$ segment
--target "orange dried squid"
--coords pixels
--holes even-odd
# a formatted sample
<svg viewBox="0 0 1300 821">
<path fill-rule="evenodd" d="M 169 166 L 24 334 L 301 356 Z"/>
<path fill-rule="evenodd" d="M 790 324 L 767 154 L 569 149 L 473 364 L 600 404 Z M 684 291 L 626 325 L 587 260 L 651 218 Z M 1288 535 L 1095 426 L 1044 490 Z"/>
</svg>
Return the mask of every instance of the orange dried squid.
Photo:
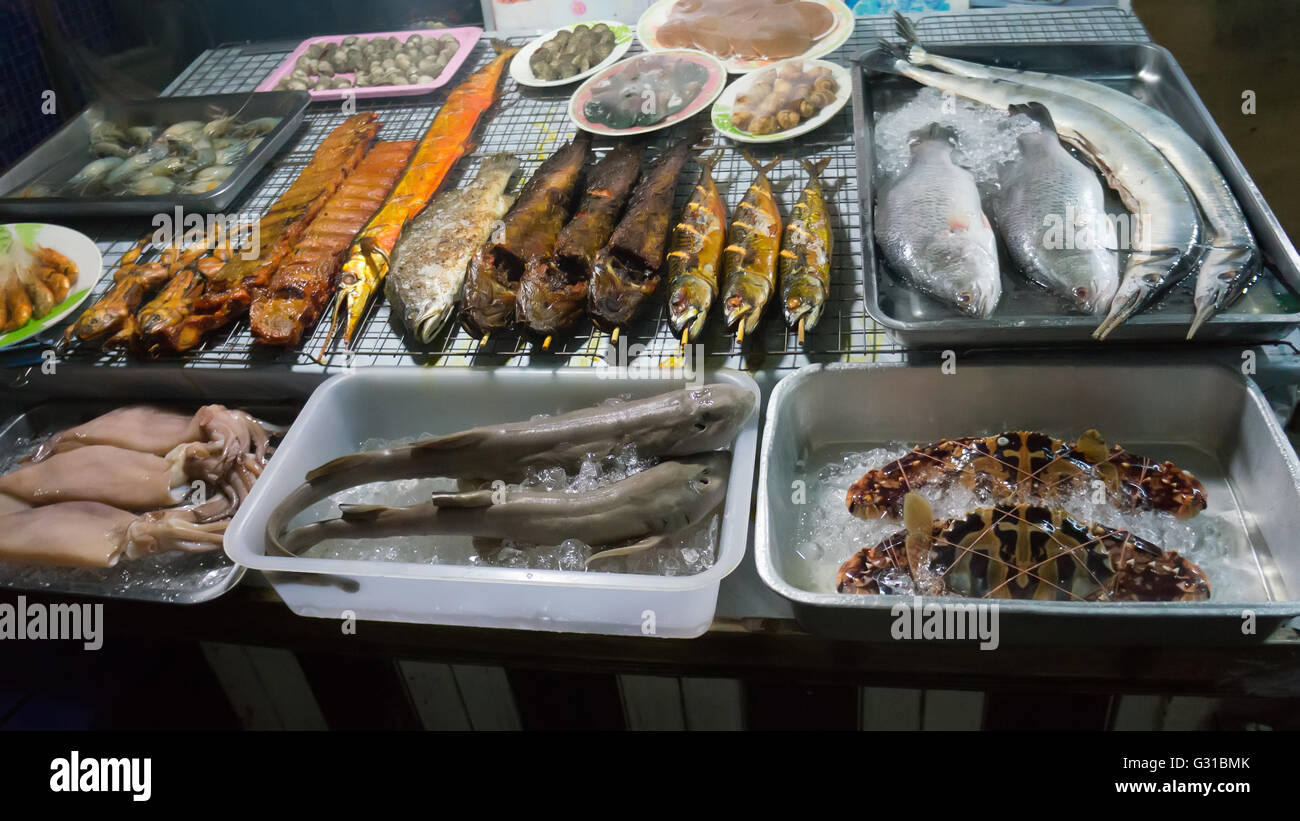
<svg viewBox="0 0 1300 821">
<path fill-rule="evenodd" d="M 499 79 L 506 63 L 519 49 L 494 43 L 499 55 L 459 85 L 451 92 L 418 146 L 407 170 L 383 205 L 352 243 L 340 279 L 340 296 L 336 304 L 329 335 L 333 335 L 340 318 L 346 311 L 345 341 L 349 346 L 370 298 L 381 285 L 388 272 L 389 257 L 405 225 L 423 209 L 442 183 L 453 165 L 470 150 L 472 134 L 480 117 L 495 101 Z"/>
</svg>

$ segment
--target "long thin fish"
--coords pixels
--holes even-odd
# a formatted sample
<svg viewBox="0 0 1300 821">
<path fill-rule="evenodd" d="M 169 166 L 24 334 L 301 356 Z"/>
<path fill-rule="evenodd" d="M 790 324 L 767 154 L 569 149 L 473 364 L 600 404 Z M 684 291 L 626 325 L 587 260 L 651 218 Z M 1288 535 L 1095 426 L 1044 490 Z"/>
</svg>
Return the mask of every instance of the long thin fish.
<svg viewBox="0 0 1300 821">
<path fill-rule="evenodd" d="M 779 259 L 779 274 L 785 320 L 788 326 L 797 328 L 799 342 L 803 344 L 805 332 L 814 328 L 819 321 L 829 294 L 833 241 L 828 209 L 820 177 L 832 158 L 827 157 L 815 162 L 801 159 L 801 164 L 809 174 L 809 179 L 786 227 Z"/>
<path fill-rule="evenodd" d="M 723 150 L 718 148 L 711 156 L 701 162 L 700 177 L 674 229 L 667 259 L 669 278 L 668 307 L 673 330 L 682 335 L 682 345 L 688 344 L 697 338 L 705 325 L 709 310 L 718 293 L 722 250 L 725 243 L 727 226 L 725 206 L 711 172 Z"/>
<path fill-rule="evenodd" d="M 764 166 L 746 152 L 741 152 L 757 171 L 757 176 L 734 213 L 723 254 L 725 281 L 722 304 L 727 328 L 741 341 L 755 330 L 776 285 L 778 255 L 782 236 L 782 220 L 767 174 L 781 159 L 780 155 Z"/>
<path fill-rule="evenodd" d="M 283 502 L 300 510 L 342 489 L 372 482 L 431 477 L 518 482 L 526 477 L 528 470 L 559 466 L 574 473 L 586 459 L 604 457 L 632 444 L 642 455 L 673 456 L 703 452 L 728 445 L 756 405 L 750 392 L 727 384 L 710 384 L 703 387 L 678 390 L 639 400 L 598 406 L 531 421 L 481 427 L 405 446 L 342 456 L 307 473 L 306 481 Z"/>
<path fill-rule="evenodd" d="M 518 319 L 536 333 L 551 334 L 574 324 L 585 308 L 590 269 L 598 252 L 610 239 L 623 208 L 640 174 L 642 149 L 619 144 L 597 163 L 589 176 L 586 191 L 573 218 L 558 234 L 553 253 L 547 257 L 530 260 L 518 288 Z"/>
<path fill-rule="evenodd" d="M 1105 110 L 1070 94 L 1007 80 L 964 77 L 923 70 L 907 62 L 903 48 L 883 41 L 872 68 L 896 73 L 923 84 L 1006 111 L 1012 104 L 1041 103 L 1051 111 L 1061 139 L 1081 152 L 1099 170 L 1122 199 L 1131 216 L 1131 244 L 1123 278 L 1108 315 L 1092 336 L 1102 340 L 1129 318 L 1150 305 L 1186 275 L 1199 256 L 1201 227 L 1197 209 L 1183 182 L 1168 160 L 1138 132 Z"/>
<path fill-rule="evenodd" d="M 339 296 L 330 332 L 346 312 L 345 341 L 349 346 L 372 295 L 383 283 L 389 269 L 389 256 L 406 224 L 420 212 L 436 192 L 455 163 L 470 150 L 473 133 L 480 118 L 496 99 L 499 80 L 506 63 L 519 49 L 494 43 L 499 55 L 452 90 L 420 142 L 405 173 L 383 205 L 353 242 L 340 278 Z"/>
<path fill-rule="evenodd" d="M 1205 218 L 1205 243 L 1208 248 L 1200 263 L 1194 298 L 1196 313 L 1186 338 L 1190 339 L 1205 321 L 1237 299 L 1260 272 L 1261 264 L 1259 249 L 1240 206 L 1213 159 L 1176 121 L 1161 111 L 1121 91 L 1082 78 L 993 67 L 931 54 L 919 45 L 914 27 L 900 15 L 896 15 L 900 33 L 908 40 L 910 61 L 962 76 L 1005 79 L 1068 93 L 1103 109 L 1138 131 L 1165 156 L 1194 196 Z"/>
<path fill-rule="evenodd" d="M 373 505 L 343 505 L 341 517 L 303 526 L 281 536 L 284 526 L 298 511 L 279 507 L 267 522 L 266 539 L 271 550 L 292 556 L 325 539 L 449 534 L 498 539 L 509 538 L 537 544 L 553 544 L 574 538 L 598 548 L 632 543 L 642 549 L 650 547 L 654 538 L 696 526 L 725 499 L 730 453 L 714 452 L 663 462 L 629 477 L 583 493 L 516 491 L 499 496 L 494 490 L 434 494 L 430 502 L 408 507 Z"/>
<path fill-rule="evenodd" d="M 550 255 L 559 234 L 569 218 L 590 143 L 589 135 L 582 131 L 577 137 L 546 159 L 524 186 L 518 198 L 505 216 L 501 227 L 470 261 L 464 284 L 460 317 L 463 327 L 477 338 L 507 326 L 516 316 L 517 287 L 529 261 Z"/>
<path fill-rule="evenodd" d="M 473 182 L 463 188 L 441 192 L 421 214 L 408 225 L 394 251 L 385 287 L 386 296 L 406 327 L 419 342 L 428 344 L 451 316 L 461 291 L 470 259 L 482 244 L 489 239 L 494 226 L 515 200 L 515 195 L 506 191 L 510 179 L 519 168 L 519 160 L 512 154 L 499 154 L 484 160 Z"/>
<path fill-rule="evenodd" d="M 664 151 L 644 174 L 631 196 L 627 210 L 607 245 L 600 251 L 592 265 L 588 301 L 588 310 L 595 324 L 603 330 L 612 331 L 628 323 L 640 309 L 647 297 L 657 289 L 666 251 L 674 194 L 678 177 L 690 153 L 692 140 L 684 138 Z"/>
</svg>

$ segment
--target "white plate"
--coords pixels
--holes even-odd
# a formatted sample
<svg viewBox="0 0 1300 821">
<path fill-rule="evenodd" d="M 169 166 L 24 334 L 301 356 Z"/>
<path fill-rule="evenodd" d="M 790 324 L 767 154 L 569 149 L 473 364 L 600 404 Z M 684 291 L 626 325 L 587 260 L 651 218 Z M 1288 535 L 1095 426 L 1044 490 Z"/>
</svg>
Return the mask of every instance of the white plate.
<svg viewBox="0 0 1300 821">
<path fill-rule="evenodd" d="M 19 343 L 55 326 L 87 298 L 103 274 L 102 255 L 93 241 L 82 233 L 62 226 L 40 223 L 10 223 L 3 226 L 14 233 L 16 240 L 28 246 L 37 245 L 59 252 L 70 260 L 77 268 L 77 278 L 70 288 L 68 296 L 46 316 L 32 319 L 20 328 L 0 336 L 0 348 Z"/>
<path fill-rule="evenodd" d="M 648 133 L 669 127 L 692 117 L 706 109 L 721 94 L 727 78 L 726 70 L 720 61 L 704 52 L 694 50 L 679 49 L 637 55 L 609 66 L 586 80 L 571 96 L 568 107 L 569 118 L 582 129 L 594 134 L 606 136 L 626 136 Z M 634 62 L 650 58 L 669 56 L 697 64 L 706 70 L 706 81 L 698 96 L 682 109 L 653 124 L 622 129 L 616 129 L 588 119 L 584 113 L 585 103 L 591 99 L 594 87 L 608 77 L 625 70 Z"/>
<path fill-rule="evenodd" d="M 830 53 L 843 45 L 852 34 L 855 24 L 853 12 L 843 0 L 807 0 L 825 7 L 832 12 L 834 21 L 829 31 L 803 54 L 791 59 L 801 57 L 805 59 L 817 58 Z M 657 39 L 658 30 L 667 20 L 670 10 L 677 0 L 658 0 L 643 13 L 637 23 L 637 38 L 647 51 L 656 52 L 664 51 L 670 48 L 660 44 Z M 723 62 L 729 73 L 746 73 L 760 69 L 780 61 L 760 60 L 748 61 L 735 58 Z"/>
<path fill-rule="evenodd" d="M 631 46 L 633 38 L 633 31 L 628 25 L 611 21 L 583 21 L 558 28 L 537 37 L 520 50 L 512 60 L 510 67 L 510 75 L 518 84 L 533 87 L 552 87 L 565 85 L 585 79 L 622 58 Z M 601 62 L 585 71 L 567 78 L 552 80 L 542 80 L 536 77 L 531 68 L 530 61 L 531 57 L 543 43 L 552 39 L 561 31 L 571 31 L 579 25 L 593 26 L 601 23 L 607 25 L 615 35 L 615 43 L 613 51 Z"/>
<path fill-rule="evenodd" d="M 754 135 L 734 127 L 729 121 L 736 97 L 755 84 L 763 72 L 750 73 L 729 85 L 714 104 L 711 113 L 711 121 L 716 131 L 732 140 L 748 143 L 767 143 L 780 142 L 812 131 L 824 124 L 838 113 L 848 102 L 851 92 L 851 77 L 847 69 L 828 61 L 794 58 L 786 62 L 798 62 L 830 69 L 838 87 L 835 99 L 811 118 L 790 129 L 763 135 Z M 775 63 L 770 69 L 774 70 L 782 63 Z"/>
</svg>

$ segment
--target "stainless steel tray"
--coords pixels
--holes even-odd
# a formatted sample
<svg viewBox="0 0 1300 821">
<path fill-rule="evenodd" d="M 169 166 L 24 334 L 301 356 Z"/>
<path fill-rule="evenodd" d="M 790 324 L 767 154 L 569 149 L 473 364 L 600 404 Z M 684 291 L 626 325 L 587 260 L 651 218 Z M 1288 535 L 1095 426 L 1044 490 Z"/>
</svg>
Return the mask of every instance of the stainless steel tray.
<svg viewBox="0 0 1300 821">
<path fill-rule="evenodd" d="M 202 553 L 171 553 L 147 559 L 120 563 L 117 567 L 105 569 L 44 567 L 0 561 L 0 588 L 48 592 L 61 594 L 185 604 L 195 604 L 219 597 L 237 584 L 243 577 L 245 569 L 231 561 L 221 549 Z M 34 406 L 0 423 L 0 472 L 8 471 L 39 442 L 50 434 L 84 422 L 125 403 L 93 401 L 55 401 Z M 241 406 L 263 419 L 277 423 L 292 421 L 292 413 L 283 406 Z M 198 405 L 191 402 L 177 408 L 192 410 Z"/>
<path fill-rule="evenodd" d="M 835 567 L 864 544 L 822 545 L 825 555 L 817 566 L 799 555 L 810 529 L 793 489 L 803 480 L 808 500 L 815 499 L 819 470 L 829 454 L 1014 429 L 1039 430 L 1068 439 L 1093 426 L 1108 439 L 1150 456 L 1167 458 L 1193 471 L 1206 486 L 1210 506 L 1201 514 L 1221 528 L 1223 550 L 1235 542 L 1231 571 L 1219 577 L 1222 590 L 1231 576 L 1236 588 L 1199 603 L 1112 603 L 999 601 L 1001 642 L 1101 644 L 1226 644 L 1259 640 L 1300 608 L 1300 464 L 1260 390 L 1234 371 L 1215 365 L 1174 364 L 1135 366 L 1113 360 L 1084 365 L 1052 362 L 1047 364 L 961 365 L 950 375 L 933 366 L 838 365 L 806 367 L 778 382 L 767 406 L 761 454 L 755 537 L 756 565 L 763 582 L 791 602 L 798 621 L 813 633 L 872 641 L 889 641 L 893 606 L 910 597 L 840 594 L 817 573 Z M 1243 611 L 1256 613 L 1257 633 L 1242 634 Z M 1229 600 L 1253 594 L 1258 600 Z"/>
<path fill-rule="evenodd" d="M 96 217 L 166 213 L 178 206 L 188 212 L 209 213 L 226 209 L 263 167 L 297 131 L 310 99 L 306 92 L 283 91 L 251 94 L 217 94 L 187 97 L 163 97 L 152 100 L 97 104 L 110 119 L 133 125 L 168 125 L 189 119 L 210 120 L 214 111 L 239 112 L 242 121 L 277 116 L 282 120 L 220 186 L 202 194 L 173 194 L 161 196 L 21 197 L 15 194 L 38 180 L 64 182 L 94 158 L 90 149 L 88 108 L 30 152 L 0 178 L 0 215 L 22 218 L 83 216 Z"/>
<path fill-rule="evenodd" d="M 1075 43 L 968 43 L 935 45 L 933 53 L 967 60 L 1080 77 L 1113 86 L 1167 113 L 1204 147 L 1220 168 L 1249 220 L 1265 260 L 1265 273 L 1233 307 L 1210 320 L 1198 333 L 1196 341 L 1264 342 L 1277 340 L 1300 322 L 1300 256 L 1168 49 L 1145 43 Z M 1059 300 L 1018 275 L 1005 251 L 1001 251 L 1004 293 L 995 315 L 987 320 L 964 317 L 916 291 L 890 270 L 874 244 L 874 112 L 895 105 L 919 86 L 909 80 L 888 74 L 869 73 L 862 67 L 873 52 L 864 52 L 855 59 L 853 96 L 863 242 L 865 299 L 868 312 L 903 344 L 914 347 L 977 346 L 1080 342 L 1094 344 L 1090 337 L 1097 324 L 1096 318 L 1065 312 Z M 1171 291 L 1158 305 L 1123 324 L 1109 339 L 1183 342 L 1192 313 L 1193 273 Z"/>
</svg>

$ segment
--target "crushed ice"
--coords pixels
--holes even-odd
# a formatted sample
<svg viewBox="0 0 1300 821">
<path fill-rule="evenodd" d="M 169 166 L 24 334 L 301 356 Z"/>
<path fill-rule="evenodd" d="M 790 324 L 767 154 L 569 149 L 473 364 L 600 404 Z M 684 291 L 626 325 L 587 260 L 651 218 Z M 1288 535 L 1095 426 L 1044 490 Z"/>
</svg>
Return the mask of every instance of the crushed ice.
<svg viewBox="0 0 1300 821">
<path fill-rule="evenodd" d="M 1006 112 L 960 97 L 949 97 L 937 89 L 927 87 L 919 90 L 905 103 L 876 117 L 874 132 L 877 176 L 882 184 L 891 180 L 908 167 L 911 155 L 910 142 L 912 134 L 936 122 L 954 129 L 957 144 L 953 159 L 956 164 L 970 170 L 980 184 L 996 182 L 998 165 L 1019 158 L 1018 136 L 1042 130 L 1038 123 L 1021 114 L 1008 116 Z"/>
</svg>

